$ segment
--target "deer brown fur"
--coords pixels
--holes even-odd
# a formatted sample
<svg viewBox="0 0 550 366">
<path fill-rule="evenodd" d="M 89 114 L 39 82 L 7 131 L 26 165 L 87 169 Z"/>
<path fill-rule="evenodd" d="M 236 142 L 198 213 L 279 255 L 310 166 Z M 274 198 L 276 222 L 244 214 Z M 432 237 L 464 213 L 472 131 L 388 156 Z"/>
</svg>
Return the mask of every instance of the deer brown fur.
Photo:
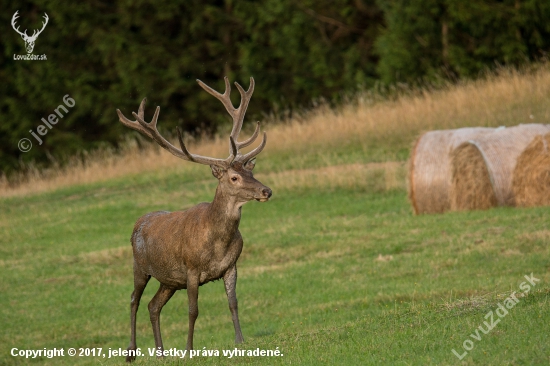
<svg viewBox="0 0 550 366">
<path fill-rule="evenodd" d="M 219 181 L 213 201 L 209 203 L 201 203 L 187 210 L 173 212 L 159 211 L 146 214 L 136 221 L 131 239 L 134 261 L 134 290 L 131 297 L 131 340 L 127 351 L 136 351 L 136 315 L 143 292 L 151 276 L 160 281 L 160 287 L 148 306 L 157 349 L 164 350 L 160 329 L 160 311 L 177 290 L 186 289 L 189 303 L 189 328 L 186 350 L 193 350 L 193 335 L 195 322 L 198 316 L 198 287 L 208 282 L 223 278 L 235 331 L 235 343 L 244 342 L 239 322 L 236 292 L 237 272 L 236 264 L 243 247 L 243 239 L 238 229 L 241 217 L 241 207 L 250 200 L 265 202 L 271 197 L 272 191 L 253 177 L 252 171 L 255 164 L 255 156 L 261 152 L 266 142 L 266 133 L 259 147 L 242 156 L 238 149 L 250 145 L 259 134 L 259 123 L 251 139 L 241 142 L 237 141 L 248 104 L 254 88 L 254 81 L 252 77 L 249 90 L 245 92 L 239 84 L 235 83 L 241 95 L 241 104 L 236 110 L 229 99 L 230 85 L 225 77 L 226 91 L 221 95 L 198 80 L 201 87 L 221 101 L 233 119 L 233 129 L 230 136 L 230 156 L 223 160 L 191 154 L 187 151 L 178 128 L 178 135 L 181 149 L 177 149 L 159 134 L 156 125 L 159 113 L 159 106 L 150 124 L 144 121 L 144 98 L 137 113 L 132 113 L 138 121 L 130 121 L 117 110 L 121 122 L 155 140 L 161 146 L 182 159 L 203 164 L 210 165 L 213 174 Z M 134 352 L 130 352 L 125 361 L 130 362 L 135 359 Z"/>
</svg>

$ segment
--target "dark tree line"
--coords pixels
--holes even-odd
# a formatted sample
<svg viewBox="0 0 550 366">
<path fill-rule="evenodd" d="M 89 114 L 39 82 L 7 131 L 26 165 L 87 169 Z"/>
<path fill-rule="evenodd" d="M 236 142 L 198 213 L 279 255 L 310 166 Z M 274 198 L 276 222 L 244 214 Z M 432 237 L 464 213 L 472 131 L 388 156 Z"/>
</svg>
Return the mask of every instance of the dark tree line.
<svg viewBox="0 0 550 366">
<path fill-rule="evenodd" d="M 543 58 L 550 49 L 550 2 L 538 0 L 500 0 L 465 1 L 457 0 L 383 0 L 378 2 L 385 15 L 386 29 L 377 40 L 377 52 L 381 59 L 376 68 L 379 76 L 384 81 L 409 81 L 424 77 L 438 76 L 457 77 L 474 77 L 482 70 L 499 65 L 515 65 Z"/>
<path fill-rule="evenodd" d="M 496 63 L 516 65 L 543 57 L 550 47 L 550 2 L 543 0 L 467 1 L 457 0 L 252 0 L 120 1 L 92 0 L 84 2 L 31 1 L 16 4 L 3 0 L 0 15 L 1 32 L 0 44 L 0 168 L 7 174 L 29 161 L 45 164 L 53 157 L 57 159 L 100 146 L 116 146 L 124 136 L 133 133 L 118 123 L 115 109 L 119 108 L 129 117 L 143 97 L 148 97 L 147 120 L 157 105 L 161 106 L 159 125 L 165 133 L 173 132 L 178 125 L 188 132 L 214 132 L 220 124 L 227 128 L 227 118 L 220 103 L 196 85 L 197 78 L 222 91 L 224 75 L 247 88 L 250 75 L 256 79 L 256 91 L 249 108 L 248 121 L 277 107 L 285 109 L 308 105 L 315 97 L 336 101 L 343 91 L 351 92 L 359 88 L 369 88 L 376 83 L 408 82 L 431 77 L 471 77 Z M 22 38 L 11 28 L 11 18 L 18 9 L 20 29 L 40 29 L 45 12 L 50 22 L 36 41 L 34 55 L 47 55 L 47 61 L 14 61 L 14 55 L 26 55 Z M 67 93 L 77 103 L 42 137 L 42 146 L 30 136 L 61 103 Z M 22 153 L 17 145 L 20 138 L 29 138 L 35 145 L 28 153 Z"/>
</svg>

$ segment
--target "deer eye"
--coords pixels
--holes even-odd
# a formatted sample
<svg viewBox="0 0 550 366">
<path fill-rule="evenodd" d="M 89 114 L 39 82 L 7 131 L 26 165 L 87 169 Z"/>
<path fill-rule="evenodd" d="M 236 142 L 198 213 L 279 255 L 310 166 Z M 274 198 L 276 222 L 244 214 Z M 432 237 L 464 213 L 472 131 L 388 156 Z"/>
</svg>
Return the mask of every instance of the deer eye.
<svg viewBox="0 0 550 366">
<path fill-rule="evenodd" d="M 235 182 L 239 179 L 235 176 L 233 176 L 232 178 L 231 176 L 231 180 L 234 182 Z"/>
</svg>

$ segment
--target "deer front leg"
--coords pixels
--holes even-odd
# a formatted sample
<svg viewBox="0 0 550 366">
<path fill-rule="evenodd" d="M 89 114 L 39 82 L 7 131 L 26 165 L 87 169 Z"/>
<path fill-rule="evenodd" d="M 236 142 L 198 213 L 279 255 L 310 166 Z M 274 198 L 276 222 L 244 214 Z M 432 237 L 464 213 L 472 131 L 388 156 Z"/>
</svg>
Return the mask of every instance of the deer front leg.
<svg viewBox="0 0 550 366">
<path fill-rule="evenodd" d="M 199 313 L 198 308 L 198 291 L 199 285 L 200 273 L 195 273 L 191 271 L 188 271 L 187 276 L 187 290 L 189 306 L 189 328 L 187 344 L 186 349 L 189 351 L 193 349 L 193 343 L 194 325 Z"/>
<path fill-rule="evenodd" d="M 239 321 L 238 312 L 238 303 L 236 295 L 237 273 L 236 264 L 226 272 L 224 276 L 224 283 L 229 305 L 235 330 L 235 343 L 238 344 L 243 343 L 244 341 Z"/>
</svg>

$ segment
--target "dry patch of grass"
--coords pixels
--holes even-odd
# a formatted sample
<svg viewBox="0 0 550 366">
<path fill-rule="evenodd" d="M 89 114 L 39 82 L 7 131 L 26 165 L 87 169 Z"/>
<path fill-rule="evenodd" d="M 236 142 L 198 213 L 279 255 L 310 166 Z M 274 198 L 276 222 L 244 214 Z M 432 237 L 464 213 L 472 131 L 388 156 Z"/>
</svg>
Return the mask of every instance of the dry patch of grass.
<svg viewBox="0 0 550 366">
<path fill-rule="evenodd" d="M 297 246 L 295 247 L 280 249 L 282 248 L 276 248 L 269 252 L 270 261 L 274 264 L 267 265 L 243 266 L 239 276 L 247 277 L 253 275 L 257 275 L 266 272 L 280 271 L 286 269 L 296 266 L 306 266 L 318 262 L 319 259 L 333 259 L 354 253 L 350 247 L 340 247 L 327 251 L 323 251 L 317 252 L 308 247 Z"/>
<path fill-rule="evenodd" d="M 294 261 L 290 261 L 283 264 L 264 265 L 260 265 L 251 267 L 245 267 L 239 272 L 239 276 L 245 278 L 256 275 L 261 274 L 265 272 L 280 272 L 281 270 L 291 268 L 299 262 Z"/>
<path fill-rule="evenodd" d="M 128 244 L 123 246 L 78 254 L 74 256 L 61 256 L 58 261 L 65 264 L 78 263 L 83 263 L 97 265 L 113 265 L 117 263 L 124 262 L 129 263 L 132 258 L 132 248 L 130 243 L 128 241 Z"/>
<path fill-rule="evenodd" d="M 550 230 L 538 230 L 540 231 L 536 231 L 529 233 L 524 233 L 520 234 L 517 238 L 521 240 L 534 241 L 546 241 L 546 242 L 550 241 Z"/>
<path fill-rule="evenodd" d="M 442 303 L 441 307 L 447 311 L 457 311 L 460 313 L 467 311 L 488 307 L 491 294 L 486 294 L 478 296 L 473 296 L 466 298 Z"/>
<path fill-rule="evenodd" d="M 506 256 L 504 257 L 518 256 L 522 256 L 523 254 L 520 250 L 516 249 L 507 249 L 503 251 L 501 251 L 501 255 Z"/>
<path fill-rule="evenodd" d="M 498 293 L 494 292 L 478 295 L 473 295 L 469 297 L 450 301 L 445 301 L 440 305 L 442 309 L 460 314 L 466 313 L 475 310 L 494 307 L 497 302 L 500 302 L 507 298 L 513 293 L 518 298 L 523 298 L 529 296 L 529 294 L 513 291 L 508 291 L 506 292 Z"/>
<path fill-rule="evenodd" d="M 316 169 L 305 169 L 291 170 L 266 174 L 259 174 L 258 177 L 264 183 L 269 185 L 273 188 L 281 189 L 312 188 L 326 188 L 330 189 L 341 188 L 355 188 L 367 186 L 366 182 L 370 182 L 371 188 L 377 191 L 387 191 L 395 189 L 405 189 L 406 185 L 405 176 L 406 175 L 405 164 L 400 162 L 386 162 L 384 163 L 352 164 L 325 167 Z"/>
<path fill-rule="evenodd" d="M 359 95 L 350 102 L 336 109 L 321 106 L 283 123 L 268 124 L 266 130 L 269 136 L 268 146 L 263 154 L 267 161 L 270 155 L 283 154 L 300 159 L 300 153 L 315 151 L 317 155 L 327 153 L 333 148 L 352 144 L 367 153 L 374 142 L 387 141 L 387 154 L 395 149 L 394 143 L 405 144 L 396 148 L 408 147 L 420 132 L 435 129 L 445 129 L 472 126 L 497 126 L 531 122 L 548 123 L 550 119 L 550 105 L 547 101 L 550 90 L 550 71 L 545 64 L 533 70 L 527 71 L 502 70 L 498 73 L 476 81 L 467 81 L 435 91 L 424 90 L 406 91 L 400 96 L 390 99 L 367 93 Z M 129 144 L 121 154 L 105 153 L 91 154 L 85 162 L 77 161 L 65 168 L 46 172 L 34 171 L 22 179 L 22 183 L 14 186 L 5 180 L 0 181 L 0 197 L 31 194 L 73 185 L 104 181 L 130 175 L 157 171 L 171 173 L 175 171 L 188 174 L 197 169 L 196 164 L 185 163 L 150 143 L 146 148 L 139 148 L 134 144 Z M 228 143 L 225 137 L 190 143 L 190 151 L 198 154 L 219 157 L 227 157 Z M 308 172 L 290 184 L 308 184 Z M 330 161 L 326 161 L 325 166 L 335 165 Z"/>
<path fill-rule="evenodd" d="M 385 255 L 379 254 L 375 261 L 383 262 L 387 262 L 392 260 L 395 258 L 391 255 Z"/>
</svg>

